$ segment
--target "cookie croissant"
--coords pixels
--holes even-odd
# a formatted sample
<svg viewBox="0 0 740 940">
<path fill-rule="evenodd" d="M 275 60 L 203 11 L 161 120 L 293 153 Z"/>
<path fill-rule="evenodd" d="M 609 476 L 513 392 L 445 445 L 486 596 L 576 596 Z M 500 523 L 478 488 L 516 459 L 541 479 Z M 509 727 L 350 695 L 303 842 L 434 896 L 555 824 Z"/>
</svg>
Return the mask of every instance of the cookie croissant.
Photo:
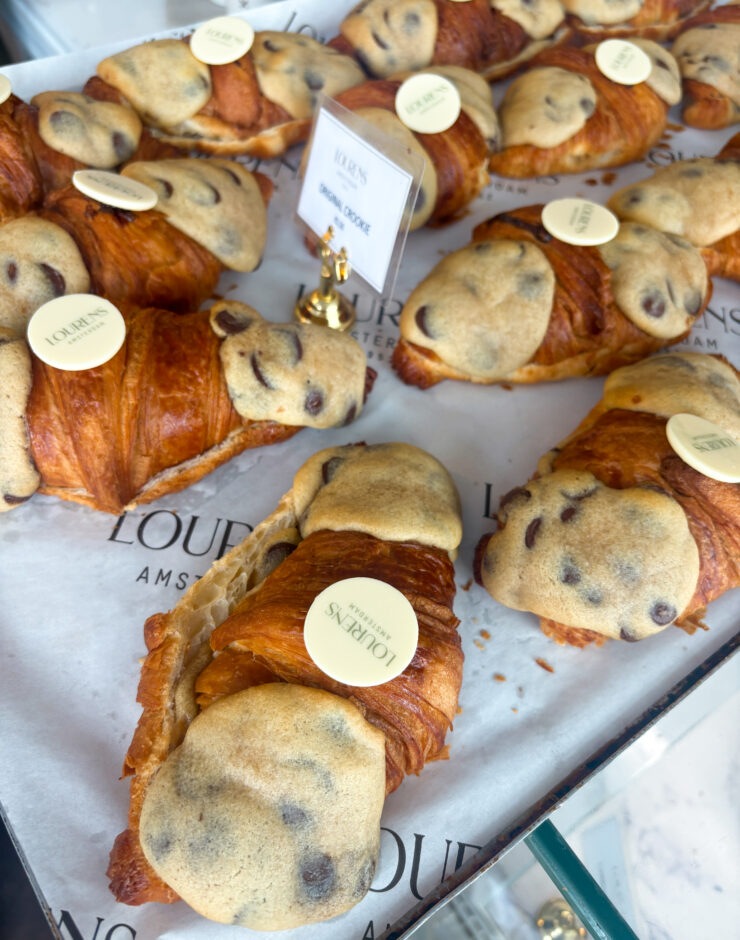
<svg viewBox="0 0 740 940">
<path fill-rule="evenodd" d="M 401 313 L 400 336 L 391 363 L 403 381 L 425 388 L 447 378 L 487 384 L 502 382 L 528 383 L 604 373 L 647 356 L 669 342 L 678 342 L 707 304 L 712 290 L 700 252 L 679 236 L 668 236 L 646 225 L 623 224 L 615 239 L 601 247 L 578 247 L 553 237 L 541 224 L 542 206 L 529 206 L 500 214 L 475 227 L 472 243 L 442 260 L 410 295 Z"/>
<path fill-rule="evenodd" d="M 606 382 L 602 399 L 569 437 L 541 459 L 536 477 L 502 497 L 498 515 L 499 531 L 480 539 L 474 565 L 476 579 L 495 599 L 508 606 L 538 614 L 543 631 L 558 642 L 580 646 L 610 638 L 633 641 L 644 639 L 675 623 L 693 633 L 710 602 L 740 583 L 740 485 L 708 477 L 688 464 L 670 447 L 665 424 L 673 414 L 690 413 L 714 422 L 736 446 L 740 439 L 740 373 L 722 357 L 682 352 L 655 357 L 611 373 Z"/>
<path fill-rule="evenodd" d="M 303 426 L 325 427 L 350 421 L 360 410 L 375 373 L 366 371 L 364 352 L 351 337 L 326 336 L 320 328 L 270 324 L 245 304 L 217 304 L 211 311 L 182 314 L 152 308 L 124 311 L 127 336 L 121 349 L 103 365 L 80 371 L 62 371 L 30 356 L 30 379 L 24 416 L 22 399 L 0 407 L 0 423 L 6 409 L 9 421 L 20 409 L 27 431 L 26 447 L 0 432 L 0 481 L 5 509 L 29 498 L 35 488 L 29 475 L 35 467 L 39 491 L 114 514 L 190 485 L 244 449 L 287 440 Z M 11 387 L 28 381 L 21 361 L 7 366 L 5 377 Z M 0 349 L 20 355 L 25 347 L 20 339 L 0 339 Z M 19 467 L 15 475 L 5 468 Z"/>
<path fill-rule="evenodd" d="M 454 717 L 461 678 L 462 656 L 452 605 L 455 589 L 451 559 L 461 536 L 458 496 L 449 475 L 433 457 L 407 444 L 341 446 L 319 452 L 303 466 L 274 513 L 208 572 L 170 613 L 151 616 L 144 630 L 149 653 L 142 669 L 138 698 L 144 709 L 125 761 L 124 774 L 132 777 L 128 828 L 116 839 L 108 872 L 116 899 L 131 904 L 184 899 L 207 917 L 258 929 L 280 929 L 330 917 L 362 899 L 374 872 L 379 816 L 351 834 L 347 853 L 333 847 L 333 823 L 308 806 L 315 792 L 329 789 L 340 798 L 354 772 L 341 756 L 353 742 L 335 710 L 341 701 L 372 738 L 380 731 L 380 798 L 443 751 L 445 735 Z M 347 686 L 323 673 L 308 655 L 303 638 L 303 621 L 315 597 L 334 582 L 357 577 L 381 580 L 402 592 L 414 608 L 419 626 L 419 644 L 409 666 L 395 679 L 370 687 Z M 308 688 L 322 696 L 323 717 L 302 727 L 301 740 L 292 737 L 293 718 L 286 719 L 274 744 L 253 734 L 236 768 L 225 755 L 241 744 L 221 736 L 217 752 L 189 766 L 185 785 L 183 763 L 190 739 L 206 721 L 262 699 L 281 714 L 287 698 L 302 701 Z M 171 865 L 182 837 L 189 845 L 208 831 L 207 807 L 194 827 L 182 832 L 158 790 L 167 789 L 170 773 L 177 774 L 179 790 L 191 794 L 174 811 L 189 815 L 207 791 L 211 811 L 228 812 L 217 796 L 230 778 L 229 800 L 261 793 L 246 832 L 224 832 L 214 861 L 195 857 Z M 212 899 L 233 870 L 237 884 L 222 907 L 213 909 Z M 260 868 L 270 872 L 270 886 L 254 895 Z M 250 767 L 256 753 L 262 755 L 269 781 Z M 251 839 L 260 844 L 260 866 L 249 863 Z M 308 778 L 295 781 L 295 766 L 311 766 Z M 319 757 L 302 757 L 315 741 L 321 749 Z M 201 864 L 210 870 L 208 886 L 201 889 Z M 324 732 L 338 729 L 333 741 Z"/>
</svg>

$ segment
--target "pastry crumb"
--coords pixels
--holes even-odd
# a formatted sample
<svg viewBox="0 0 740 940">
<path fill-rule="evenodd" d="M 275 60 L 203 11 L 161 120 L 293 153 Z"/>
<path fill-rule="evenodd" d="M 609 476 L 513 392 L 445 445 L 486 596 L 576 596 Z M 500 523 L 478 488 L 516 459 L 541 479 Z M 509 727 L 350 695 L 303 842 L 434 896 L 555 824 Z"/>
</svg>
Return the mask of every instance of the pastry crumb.
<svg viewBox="0 0 740 940">
<path fill-rule="evenodd" d="M 547 661 L 542 658 L 536 658 L 535 661 L 542 669 L 551 673 L 554 673 L 554 669 Z"/>
<path fill-rule="evenodd" d="M 472 585 L 474 579 L 470 578 L 462 587 L 461 589 L 464 591 L 468 591 Z"/>
<path fill-rule="evenodd" d="M 503 674 L 499 673 L 495 673 L 493 676 L 494 681 L 500 682 L 504 682 L 507 681 L 505 676 Z"/>
</svg>

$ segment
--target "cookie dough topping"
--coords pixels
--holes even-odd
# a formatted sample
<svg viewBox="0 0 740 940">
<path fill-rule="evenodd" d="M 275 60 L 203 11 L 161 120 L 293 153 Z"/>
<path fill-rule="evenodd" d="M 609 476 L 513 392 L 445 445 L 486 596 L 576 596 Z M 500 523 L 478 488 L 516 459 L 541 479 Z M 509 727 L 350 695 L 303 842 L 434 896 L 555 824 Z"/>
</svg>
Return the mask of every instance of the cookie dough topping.
<svg viewBox="0 0 740 940">
<path fill-rule="evenodd" d="M 710 85 L 729 98 L 740 109 L 740 27 L 740 23 L 724 23 L 722 24 L 709 24 L 688 30 L 679 36 L 673 46 L 672 53 L 677 60 L 683 77 Z"/>
<path fill-rule="evenodd" d="M 366 894 L 374 874 L 379 850 L 380 818 L 385 794 L 385 739 L 383 733 L 366 721 L 352 702 L 325 691 L 286 683 L 272 683 L 253 687 L 216 701 L 193 720 L 181 745 L 168 756 L 148 789 L 142 810 L 140 834 L 143 851 L 155 871 L 196 911 L 214 921 L 262 930 L 282 930 L 334 917 L 356 904 Z"/>
<path fill-rule="evenodd" d="M 504 147 L 527 144 L 543 148 L 555 147 L 574 136 L 585 124 L 596 108 L 596 93 L 588 78 L 575 72 L 549 66 L 532 69 L 514 80 L 505 94 L 499 113 L 503 134 Z"/>
<path fill-rule="evenodd" d="M 412 541 L 445 549 L 454 559 L 462 534 L 461 510 L 458 493 L 448 472 L 434 457 L 414 446 L 402 442 L 366 446 L 351 445 L 326 449 L 311 457 L 296 474 L 293 487 L 295 511 L 300 520 L 301 535 L 305 537 L 322 529 L 363 532 L 388 541 Z"/>
<path fill-rule="evenodd" d="M 358 416 L 363 406 L 366 376 L 366 363 L 364 351 L 351 336 L 309 324 L 272 323 L 263 319 L 252 307 L 236 302 L 222 302 L 211 308 L 211 324 L 215 332 L 225 338 L 220 348 L 220 355 L 231 399 L 237 412 L 245 419 L 257 421 L 276 421 L 284 425 L 325 428 L 346 425 Z"/>
<path fill-rule="evenodd" d="M 560 0 L 566 12 L 578 17 L 585 24 L 589 26 L 602 25 L 612 25 L 625 22 L 638 14 L 642 8 L 644 0 Z"/>
<path fill-rule="evenodd" d="M 554 295 L 555 277 L 551 265 L 540 248 L 532 243 L 501 239 L 475 242 L 443 259 L 412 293 L 402 311 L 400 326 L 402 338 L 435 353 L 447 364 L 459 370 L 474 381 L 500 381 L 529 361 L 545 335 L 550 317 Z"/>
<path fill-rule="evenodd" d="M 86 293 L 90 287 L 89 275 L 76 244 L 63 228 L 33 215 L 7 222 L 0 230 L 0 325 L 24 335 L 29 319 L 38 307 L 50 300 L 65 294 Z"/>
<path fill-rule="evenodd" d="M 674 498 L 657 491 L 637 487 L 619 490 L 606 487 L 588 472 L 565 470 L 529 482 L 503 501 L 498 515 L 503 528 L 490 538 L 480 567 L 484 586 L 496 600 L 514 609 L 527 610 L 561 623 L 629 641 L 640 640 L 665 628 L 679 617 L 694 593 L 699 573 L 699 555 L 684 512 Z"/>
<path fill-rule="evenodd" d="M 195 58 L 186 43 L 176 39 L 163 39 L 141 44 L 105 59 L 97 65 L 97 74 L 106 82 L 119 90 L 146 122 L 163 130 L 171 130 L 198 112 L 211 97 L 212 91 L 209 67 Z"/>
<path fill-rule="evenodd" d="M 13 509 L 30 498 L 39 486 L 40 477 L 32 460 L 25 417 L 26 407 L 32 384 L 31 358 L 24 340 L 10 329 L 0 326 L 0 372 L 2 383 L 0 390 L 0 513 Z"/>
<path fill-rule="evenodd" d="M 229 269 L 245 272 L 254 270 L 261 258 L 266 239 L 267 215 L 264 200 L 254 176 L 237 162 L 218 159 L 172 159 L 128 164 L 121 173 L 146 185 L 158 194 L 157 210 L 165 215 L 169 223 L 209 250 Z"/>
<path fill-rule="evenodd" d="M 716 161 L 710 157 L 678 161 L 656 171 L 651 178 L 618 191 L 610 199 L 608 205 L 621 218 L 643 223 L 666 232 L 682 236 L 696 246 L 706 246 L 736 231 L 740 226 L 740 163 L 733 161 Z"/>
<path fill-rule="evenodd" d="M 267 98 L 284 108 L 293 117 L 299 119 L 309 118 L 314 112 L 319 94 L 324 93 L 331 97 L 366 80 L 363 71 L 354 60 L 302 34 L 265 31 L 257 34 L 251 51 L 260 89 Z"/>
<path fill-rule="evenodd" d="M 395 113 L 382 108 L 369 107 L 356 109 L 354 113 L 366 120 L 383 132 L 394 138 L 405 147 L 418 154 L 424 159 L 424 169 L 421 184 L 413 210 L 410 226 L 412 231 L 424 225 L 431 216 L 436 204 L 438 193 L 437 175 L 434 164 L 426 150 L 411 131 L 402 123 Z"/>
<path fill-rule="evenodd" d="M 682 93 L 681 77 L 678 65 L 674 56 L 663 47 L 654 41 L 640 38 L 632 38 L 628 40 L 643 50 L 651 60 L 652 66 L 650 74 L 646 80 L 646 84 L 663 100 L 669 105 L 675 105 L 681 101 Z"/>
<path fill-rule="evenodd" d="M 384 78 L 403 70 L 417 70 L 429 64 L 432 58 L 437 36 L 438 22 L 437 8 L 434 0 L 366 0 L 357 5 L 340 25 L 340 32 L 355 48 L 355 54 L 366 70 L 373 76 Z"/>
<path fill-rule="evenodd" d="M 613 240 L 599 247 L 600 254 L 612 272 L 612 288 L 618 307 L 635 325 L 650 335 L 665 339 L 677 337 L 689 329 L 704 303 L 708 284 L 706 266 L 698 249 L 679 236 L 668 235 L 644 225 L 626 222 L 621 225 L 618 234 Z"/>
<path fill-rule="evenodd" d="M 699 416 L 720 426 L 740 441 L 740 381 L 731 366 L 716 357 L 692 352 L 673 352 L 649 358 L 633 365 L 620 368 L 606 378 L 603 400 L 606 409 L 623 409 L 660 415 L 667 418 L 675 414 L 688 413 Z"/>
<path fill-rule="evenodd" d="M 534 39 L 543 39 L 552 35 L 564 19 L 563 7 L 559 0 L 491 0 L 492 8 L 503 14 L 520 25 L 529 36 Z"/>
<path fill-rule="evenodd" d="M 43 141 L 54 150 L 94 168 L 110 169 L 130 159 L 138 146 L 142 130 L 141 121 L 132 109 L 114 102 L 98 101 L 80 93 L 48 91 L 34 96 L 31 103 L 39 108 L 38 121 L 39 133 Z"/>
</svg>

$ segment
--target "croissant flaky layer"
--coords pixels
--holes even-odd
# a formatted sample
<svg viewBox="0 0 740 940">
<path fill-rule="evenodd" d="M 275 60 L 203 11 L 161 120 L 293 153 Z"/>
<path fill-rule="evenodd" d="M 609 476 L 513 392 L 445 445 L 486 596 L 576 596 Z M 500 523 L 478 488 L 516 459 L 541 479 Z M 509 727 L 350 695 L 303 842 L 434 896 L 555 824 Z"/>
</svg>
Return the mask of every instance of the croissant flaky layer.
<svg viewBox="0 0 740 940">
<path fill-rule="evenodd" d="M 24 214 L 40 202 L 43 192 L 42 183 L 29 141 L 23 132 L 20 121 L 31 108 L 15 96 L 11 95 L 0 107 L 0 224 Z"/>
<path fill-rule="evenodd" d="M 218 655 L 202 668 L 204 656 L 195 657 L 201 673 L 193 672 L 188 683 L 194 683 L 200 706 L 251 686 L 280 681 L 326 689 L 353 702 L 368 721 L 384 732 L 386 743 L 386 791 L 396 789 L 405 774 L 420 771 L 425 762 L 441 755 L 447 730 L 451 727 L 462 677 L 462 654 L 456 629 L 458 622 L 450 606 L 455 592 L 454 569 L 446 551 L 409 542 L 393 543 L 359 532 L 321 531 L 308 536 L 213 632 L 210 645 Z M 368 688 L 349 687 L 333 680 L 318 669 L 308 655 L 303 640 L 303 621 L 314 598 L 325 588 L 341 579 L 361 576 L 380 579 L 399 589 L 414 607 L 419 625 L 419 645 L 411 663 L 399 677 L 382 685 Z M 125 772 L 134 774 L 128 829 L 119 836 L 112 853 L 109 873 L 116 898 L 134 905 L 151 900 L 170 902 L 178 898 L 157 876 L 144 858 L 138 838 L 138 823 L 147 780 L 180 736 L 162 746 L 158 715 L 176 651 L 166 617 L 159 616 L 147 622 L 149 653 L 137 696 L 146 708 L 126 759 Z"/>
<path fill-rule="evenodd" d="M 114 513 L 139 502 L 147 502 L 191 484 L 242 450 L 287 439 L 300 429 L 268 421 L 246 422 L 234 410 L 219 360 L 219 339 L 210 327 L 208 311 L 180 315 L 158 309 L 141 309 L 126 313 L 127 336 L 123 346 L 111 360 L 96 368 L 76 372 L 53 369 L 34 357 L 32 390 L 28 401 L 27 418 L 32 454 L 42 479 L 40 491 Z"/>
</svg>

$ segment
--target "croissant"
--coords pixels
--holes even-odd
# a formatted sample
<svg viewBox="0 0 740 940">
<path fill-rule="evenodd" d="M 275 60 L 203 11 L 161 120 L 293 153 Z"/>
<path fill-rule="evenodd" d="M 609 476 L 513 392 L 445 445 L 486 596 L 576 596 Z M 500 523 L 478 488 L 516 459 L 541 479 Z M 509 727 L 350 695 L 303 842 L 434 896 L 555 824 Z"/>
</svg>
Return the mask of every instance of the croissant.
<svg viewBox="0 0 740 940">
<path fill-rule="evenodd" d="M 442 260 L 409 296 L 400 316 L 400 339 L 393 352 L 392 365 L 404 382 L 426 388 L 446 378 L 484 383 L 505 382 L 529 383 L 581 375 L 597 375 L 642 358 L 671 342 L 679 342 L 711 297 L 711 287 L 700 253 L 680 237 L 665 235 L 645 225 L 623 225 L 613 241 L 597 248 L 572 246 L 550 235 L 541 224 L 542 206 L 530 206 L 500 214 L 474 228 L 472 243 Z"/>
<path fill-rule="evenodd" d="M 508 89 L 499 108 L 503 149 L 490 157 L 489 168 L 498 175 L 521 178 L 583 171 L 599 167 L 615 167 L 638 160 L 657 142 L 666 127 L 668 103 L 660 94 L 665 94 L 666 69 L 656 66 L 655 61 L 665 63 L 668 54 L 655 44 L 640 41 L 654 62 L 653 75 L 645 82 L 634 85 L 619 84 L 606 77 L 597 67 L 592 50 L 560 46 L 540 52 L 531 62 L 527 72 L 514 80 Z M 676 100 L 668 83 L 670 104 Z"/>
<path fill-rule="evenodd" d="M 19 123 L 20 116 L 27 110 L 28 106 L 13 94 L 0 105 L 0 224 L 24 214 L 40 202 L 43 193 L 42 184 L 33 153 Z"/>
<path fill-rule="evenodd" d="M 710 5 L 711 0 L 615 0 L 560 0 L 568 16 L 566 21 L 574 32 L 576 41 L 598 42 L 610 38 L 627 38 L 640 37 L 652 40 L 664 41 L 676 35 L 688 18 L 693 16 Z"/>
<path fill-rule="evenodd" d="M 564 28 L 564 14 L 559 0 L 470 0 L 464 3 L 441 0 L 372 0 L 357 5 L 340 24 L 340 34 L 327 44 L 343 53 L 355 56 L 367 73 L 375 78 L 386 78 L 402 70 L 418 70 L 433 65 L 458 65 L 480 73 L 489 80 L 501 78 L 522 66 L 538 52 L 551 45 L 565 40 L 569 31 Z"/>
<path fill-rule="evenodd" d="M 5 374 L 10 387 L 21 387 L 31 379 L 24 421 L 28 438 L 25 448 L 12 438 L 0 439 L 0 481 L 7 480 L 2 495 L 7 509 L 32 496 L 34 470 L 39 491 L 114 514 L 184 488 L 245 449 L 284 441 L 304 426 L 327 427 L 349 422 L 359 413 L 376 373 L 366 370 L 364 353 L 351 337 L 297 324 L 269 324 L 248 306 L 231 301 L 200 312 L 179 315 L 162 309 L 123 310 L 127 330 L 124 344 L 112 359 L 96 368 L 79 371 L 60 371 L 33 357 L 29 367 Z M 15 421 L 25 405 L 23 396 L 6 409 Z M 25 492 L 11 486 L 14 479 L 23 481 Z M 7 466 L 21 469 L 2 474 Z"/>
<path fill-rule="evenodd" d="M 219 154 L 248 154 L 263 158 L 281 155 L 290 145 L 306 139 L 319 92 L 332 96 L 365 78 L 356 62 L 301 33 L 257 32 L 251 49 L 237 61 L 223 65 L 207 65 L 194 58 L 187 43 L 176 39 L 158 40 L 133 47 L 103 60 L 97 67 L 98 75 L 87 82 L 84 92 L 94 97 L 128 102 L 160 138 L 180 148 Z"/>
<path fill-rule="evenodd" d="M 683 120 L 690 126 L 706 129 L 717 129 L 729 126 L 740 121 L 740 66 L 737 51 L 740 46 L 740 6 L 730 4 L 703 13 L 689 20 L 682 29 L 672 48 L 672 53 L 679 65 L 683 79 L 685 101 L 683 111 Z"/>
<path fill-rule="evenodd" d="M 438 222 L 451 219 L 475 198 L 489 181 L 486 165 L 490 148 L 494 146 L 497 138 L 497 122 L 489 94 L 481 77 L 461 69 L 441 68 L 431 70 L 448 78 L 461 89 L 462 108 L 456 122 L 444 132 L 429 134 L 412 132 L 397 118 L 395 110 L 395 95 L 402 83 L 400 79 L 371 81 L 354 87 L 336 96 L 336 101 L 372 123 L 424 158 L 425 162 L 424 174 L 412 216 L 411 228 L 415 229 L 427 222 Z M 475 96 L 473 101 L 470 94 L 471 84 L 466 89 L 463 83 L 471 83 Z"/>
<path fill-rule="evenodd" d="M 210 713 L 220 716 L 257 692 L 282 709 L 282 698 L 307 686 L 324 696 L 324 725 L 332 721 L 332 703 L 346 698 L 372 732 L 382 731 L 380 797 L 397 787 L 406 773 L 418 772 L 426 761 L 439 757 L 454 716 L 461 679 L 462 657 L 452 606 L 455 588 L 450 552 L 454 553 L 461 535 L 458 497 L 449 475 L 431 456 L 407 444 L 337 446 L 318 453 L 303 466 L 275 511 L 244 542 L 215 564 L 170 613 L 151 616 L 145 626 L 148 655 L 143 665 L 138 697 L 144 709 L 124 763 L 124 774 L 132 777 L 128 828 L 116 839 L 108 872 L 116 899 L 131 904 L 178 900 L 178 893 L 160 875 L 170 865 L 161 845 L 178 841 L 169 828 L 164 840 L 161 800 L 150 793 L 169 763 L 181 767 L 183 752 L 179 746 Z M 319 781 L 333 779 L 332 789 L 339 797 L 354 769 L 335 756 L 336 746 L 313 724 L 299 743 L 283 730 L 275 743 L 254 736 L 240 754 L 241 778 L 255 779 L 249 768 L 258 755 L 274 770 L 249 825 L 264 839 L 260 855 L 274 882 L 260 903 L 247 903 L 252 880 L 260 878 L 253 865 L 221 910 L 199 894 L 197 871 L 177 881 L 189 904 L 212 918 L 262 929 L 280 929 L 331 916 L 361 900 L 371 881 L 376 859 L 365 852 L 365 827 L 349 837 L 356 868 L 340 878 L 341 860 L 333 854 L 306 874 L 306 857 L 330 838 L 319 820 L 307 836 L 299 824 L 306 818 L 306 806 Z M 354 577 L 375 578 L 400 590 L 414 608 L 419 626 L 419 644 L 410 664 L 396 679 L 370 687 L 347 686 L 328 677 L 310 659 L 303 641 L 303 621 L 315 597 L 332 583 Z M 291 767 L 306 761 L 300 754 L 315 738 L 324 750 L 312 762 L 311 780 L 292 787 Z M 219 851 L 206 894 L 219 894 L 231 860 Z M 200 789 L 216 793 L 219 784 L 206 784 L 204 766 L 197 771 Z M 350 897 L 331 907 L 347 881 L 351 883 Z M 351 744 L 341 725 L 336 730 L 343 748 Z M 336 870 L 337 878 L 320 877 L 316 870 Z M 234 748 L 221 734 L 222 755 Z M 223 759 L 213 755 L 218 778 Z M 269 917 L 267 910 L 275 899 L 280 903 Z M 289 807 L 280 794 L 289 786 Z M 249 841 L 245 832 L 236 841 Z"/>
<path fill-rule="evenodd" d="M 541 460 L 535 478 L 502 498 L 498 516 L 499 532 L 482 537 L 475 554 L 475 578 L 494 598 L 511 607 L 536 613 L 546 634 L 558 642 L 581 646 L 610 637 L 632 642 L 653 635 L 673 623 L 693 633 L 708 603 L 740 583 L 740 486 L 706 477 L 685 463 L 669 446 L 665 428 L 670 415 L 686 412 L 712 420 L 740 441 L 740 373 L 722 358 L 693 353 L 670 353 L 613 372 L 606 381 L 602 400 L 568 438 Z"/>
<path fill-rule="evenodd" d="M 740 280 L 740 135 L 734 135 L 716 158 L 706 157 L 677 161 L 656 171 L 651 178 L 616 191 L 607 204 L 620 218 L 651 225 L 665 232 L 685 238 L 700 249 L 710 275 Z"/>
<path fill-rule="evenodd" d="M 214 291 L 220 275 L 225 268 L 251 272 L 260 261 L 266 238 L 266 205 L 273 185 L 263 174 L 251 174 L 235 161 L 178 159 L 128 164 L 122 173 L 148 185 L 158 193 L 157 208 L 141 212 L 115 209 L 81 193 L 71 184 L 47 194 L 40 216 L 65 230 L 74 239 L 89 272 L 93 291 L 116 302 L 138 306 L 161 306 L 177 311 L 197 309 Z"/>
</svg>

